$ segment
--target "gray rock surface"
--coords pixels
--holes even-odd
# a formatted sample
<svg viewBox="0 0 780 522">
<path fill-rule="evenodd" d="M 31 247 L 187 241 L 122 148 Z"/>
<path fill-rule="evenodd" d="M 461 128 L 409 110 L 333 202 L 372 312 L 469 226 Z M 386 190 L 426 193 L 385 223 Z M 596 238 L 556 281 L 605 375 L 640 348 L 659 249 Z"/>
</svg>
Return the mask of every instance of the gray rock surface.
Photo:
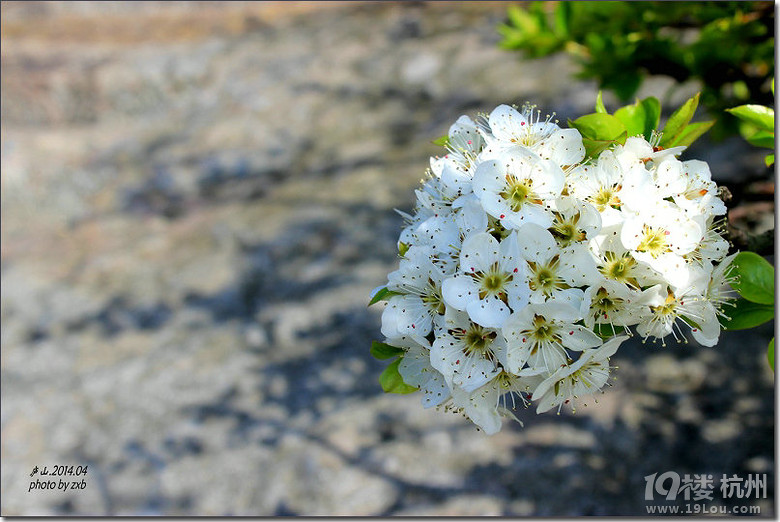
<svg viewBox="0 0 780 522">
<path fill-rule="evenodd" d="M 409 209 L 435 140 L 459 115 L 530 100 L 564 120 L 592 109 L 596 84 L 571 80 L 575 67 L 563 56 L 528 62 L 498 48 L 495 29 L 507 6 L 499 3 L 297 3 L 88 3 L 2 3 L 2 471 L 2 515 L 645 515 L 644 476 L 655 472 L 769 474 L 769 499 L 715 501 L 729 505 L 760 505 L 763 515 L 774 515 L 774 385 L 764 354 L 772 328 L 726 334 L 717 348 L 626 344 L 614 359 L 618 379 L 597 404 L 558 416 L 520 412 L 526 428 L 507 424 L 500 434 L 487 438 L 459 416 L 421 409 L 418 396 L 383 396 L 376 380 L 384 365 L 368 356 L 369 341 L 380 338 L 379 307 L 366 308 L 367 295 L 397 264 L 395 244 L 402 223 L 394 208 Z M 87 486 L 83 491 L 28 491 L 33 466 L 88 465 Z M 754 176 L 761 157 L 735 140 L 719 146 L 712 170 L 719 179 Z M 668 83 L 648 81 L 641 94 L 662 92 Z M 687 86 L 673 95 L 671 103 L 684 99 L 696 86 Z"/>
</svg>

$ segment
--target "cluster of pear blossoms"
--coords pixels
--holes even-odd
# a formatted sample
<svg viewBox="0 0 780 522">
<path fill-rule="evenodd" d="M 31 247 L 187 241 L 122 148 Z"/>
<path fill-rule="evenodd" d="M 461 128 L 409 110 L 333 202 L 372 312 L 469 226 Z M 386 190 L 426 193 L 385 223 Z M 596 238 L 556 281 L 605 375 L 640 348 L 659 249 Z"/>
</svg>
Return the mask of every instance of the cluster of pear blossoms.
<svg viewBox="0 0 780 522">
<path fill-rule="evenodd" d="M 536 400 L 539 413 L 591 396 L 609 383 L 610 358 L 634 330 L 645 339 L 685 341 L 687 331 L 703 346 L 716 345 L 720 332 L 718 317 L 730 299 L 728 243 L 722 236 L 725 208 L 705 161 L 677 159 L 684 147 L 661 150 L 639 135 L 588 159 L 577 129 L 562 128 L 527 105 L 520 110 L 502 104 L 478 123 L 463 115 L 449 130 L 446 155 L 434 158 L 419 190 L 414 215 L 403 214 L 406 224 L 399 239 L 400 267 L 388 276 L 388 301 L 382 316 L 382 332 L 388 344 L 405 350 L 397 370 L 406 384 L 421 389 L 423 405 L 462 413 L 490 435 L 501 429 L 501 416 L 515 417 L 511 410 Z"/>
</svg>

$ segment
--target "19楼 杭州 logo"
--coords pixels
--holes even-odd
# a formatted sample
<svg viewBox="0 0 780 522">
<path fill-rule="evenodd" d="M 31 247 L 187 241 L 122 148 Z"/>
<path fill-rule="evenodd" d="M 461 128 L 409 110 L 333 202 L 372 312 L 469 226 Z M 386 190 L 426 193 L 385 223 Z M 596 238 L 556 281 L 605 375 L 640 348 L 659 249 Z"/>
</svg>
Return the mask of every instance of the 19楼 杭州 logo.
<svg viewBox="0 0 780 522">
<path fill-rule="evenodd" d="M 687 474 L 681 475 L 673 470 L 645 476 L 645 500 L 651 501 L 657 498 L 672 501 L 679 499 L 690 501 L 714 500 L 714 496 L 719 493 L 720 498 L 738 498 L 743 499 L 756 498 L 767 498 L 767 475 L 752 474 L 745 478 L 734 475 L 730 477 L 726 473 L 722 475 L 719 481 L 715 480 L 712 474 Z M 721 484 L 716 488 L 716 482 Z"/>
</svg>

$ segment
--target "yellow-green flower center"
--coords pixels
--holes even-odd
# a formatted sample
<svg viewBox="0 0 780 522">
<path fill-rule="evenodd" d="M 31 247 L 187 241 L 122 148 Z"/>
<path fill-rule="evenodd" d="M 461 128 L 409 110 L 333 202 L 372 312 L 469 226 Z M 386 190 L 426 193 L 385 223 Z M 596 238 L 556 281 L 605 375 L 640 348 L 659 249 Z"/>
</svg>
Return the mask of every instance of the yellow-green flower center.
<svg viewBox="0 0 780 522">
<path fill-rule="evenodd" d="M 669 245 L 667 244 L 666 237 L 668 235 L 668 231 L 660 228 L 656 228 L 645 225 L 643 229 L 642 239 L 636 249 L 637 251 L 649 253 L 651 256 L 656 257 L 662 253 L 670 251 Z"/>
<path fill-rule="evenodd" d="M 509 140 L 513 143 L 525 146 L 530 147 L 536 144 L 541 138 L 541 136 L 531 132 L 525 132 L 518 136 L 514 136 Z"/>
<path fill-rule="evenodd" d="M 560 246 L 565 247 L 573 243 L 586 240 L 586 236 L 585 232 L 577 228 L 580 218 L 580 213 L 578 212 L 571 217 L 567 218 L 561 214 L 556 212 L 554 221 L 552 226 L 549 230 Z"/>
<path fill-rule="evenodd" d="M 650 307 L 654 314 L 661 316 L 677 316 L 677 310 L 678 302 L 673 293 L 668 292 L 665 300 L 663 304 L 656 306 Z"/>
<path fill-rule="evenodd" d="M 422 301 L 429 309 L 442 316 L 445 313 L 446 309 L 441 293 L 441 289 L 437 286 L 433 280 L 429 278 L 425 294 L 422 297 Z"/>
<path fill-rule="evenodd" d="M 625 300 L 619 297 L 612 295 L 610 295 L 606 288 L 601 287 L 596 292 L 591 302 L 591 315 L 599 322 L 604 321 L 609 322 L 613 321 L 611 315 L 615 312 L 621 309 Z"/>
<path fill-rule="evenodd" d="M 591 203 L 602 213 L 607 207 L 611 207 L 617 209 L 621 208 L 621 202 L 617 194 L 621 187 L 618 184 L 617 186 L 607 187 L 601 187 L 597 193 L 587 198 L 587 200 Z"/>
<path fill-rule="evenodd" d="M 601 272 L 605 277 L 619 281 L 639 289 L 639 285 L 634 276 L 634 269 L 637 265 L 637 261 L 627 253 L 623 255 L 619 255 L 613 252 L 609 251 L 605 253 L 605 262 L 600 268 Z"/>
<path fill-rule="evenodd" d="M 559 266 L 559 256 L 555 255 L 547 264 L 539 264 L 532 262 L 528 262 L 531 271 L 529 285 L 533 291 L 542 291 L 545 295 L 550 295 L 556 290 L 569 288 L 569 285 L 559 278 L 557 274 Z"/>
<path fill-rule="evenodd" d="M 620 298 L 611 296 L 605 288 L 601 287 L 597 292 L 593 301 L 593 306 L 599 310 L 605 312 L 609 312 L 618 309 L 620 303 L 624 300 Z"/>
<path fill-rule="evenodd" d="M 479 298 L 483 299 L 488 296 L 495 296 L 502 300 L 506 301 L 506 293 L 505 288 L 507 284 L 513 280 L 513 276 L 500 270 L 497 264 L 494 263 L 485 273 L 479 272 L 475 273 L 475 277 L 478 282 L 480 287 Z"/>
<path fill-rule="evenodd" d="M 539 315 L 535 315 L 533 320 L 531 329 L 526 332 L 533 340 L 535 345 L 531 351 L 532 355 L 540 344 L 553 343 L 560 343 L 561 340 L 558 334 L 558 328 L 553 325 L 545 318 Z"/>
<path fill-rule="evenodd" d="M 464 343 L 464 354 L 468 356 L 473 354 L 480 355 L 486 358 L 490 358 L 493 356 L 491 348 L 492 342 L 497 336 L 496 332 L 489 331 L 478 325 L 472 323 L 471 327 L 462 334 L 462 339 Z"/>
<path fill-rule="evenodd" d="M 527 202 L 537 203 L 540 201 L 537 195 L 533 192 L 531 179 L 518 179 L 511 175 L 506 175 L 506 187 L 499 195 L 506 200 L 512 210 L 516 212 L 520 210 Z"/>
<path fill-rule="evenodd" d="M 425 295 L 422 299 L 424 304 L 426 305 L 433 311 L 440 315 L 444 314 L 446 310 L 445 304 L 442 299 L 440 295 Z"/>
</svg>

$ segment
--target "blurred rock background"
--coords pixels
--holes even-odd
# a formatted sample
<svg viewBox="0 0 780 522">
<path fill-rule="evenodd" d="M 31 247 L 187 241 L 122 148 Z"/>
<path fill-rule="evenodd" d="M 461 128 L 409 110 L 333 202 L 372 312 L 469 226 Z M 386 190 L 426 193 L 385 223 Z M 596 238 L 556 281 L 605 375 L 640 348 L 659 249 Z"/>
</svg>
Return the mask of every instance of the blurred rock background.
<svg viewBox="0 0 780 522">
<path fill-rule="evenodd" d="M 431 144 L 459 115 L 530 100 L 564 120 L 592 110 L 597 86 L 572 80 L 573 65 L 563 56 L 528 63 L 496 47 L 495 25 L 504 18 L 505 3 L 2 2 L 2 515 L 645 515 L 644 476 L 654 473 L 768 474 L 768 499 L 717 499 L 704 505 L 759 505 L 762 515 L 774 515 L 774 378 L 764 356 L 773 328 L 724 334 L 717 348 L 626 343 L 613 361 L 618 379 L 597 404 L 558 416 L 521 412 L 526 428 L 508 423 L 500 434 L 487 438 L 461 417 L 422 409 L 417 396 L 383 396 L 376 380 L 384 365 L 368 356 L 369 341 L 379 338 L 381 306 L 366 308 L 368 295 L 397 265 L 395 244 L 402 222 L 393 209 L 411 209 L 414 189 L 436 147 Z M 686 156 L 709 159 L 715 178 L 739 188 L 763 177 L 762 153 L 736 139 L 715 145 L 699 144 Z M 89 465 L 85 491 L 28 491 L 32 467 L 58 464 Z M 746 224 L 756 230 L 773 226 L 773 205 Z M 645 84 L 642 95 L 664 95 L 671 83 L 659 78 Z M 686 84 L 664 99 L 669 109 L 697 90 Z"/>
</svg>

